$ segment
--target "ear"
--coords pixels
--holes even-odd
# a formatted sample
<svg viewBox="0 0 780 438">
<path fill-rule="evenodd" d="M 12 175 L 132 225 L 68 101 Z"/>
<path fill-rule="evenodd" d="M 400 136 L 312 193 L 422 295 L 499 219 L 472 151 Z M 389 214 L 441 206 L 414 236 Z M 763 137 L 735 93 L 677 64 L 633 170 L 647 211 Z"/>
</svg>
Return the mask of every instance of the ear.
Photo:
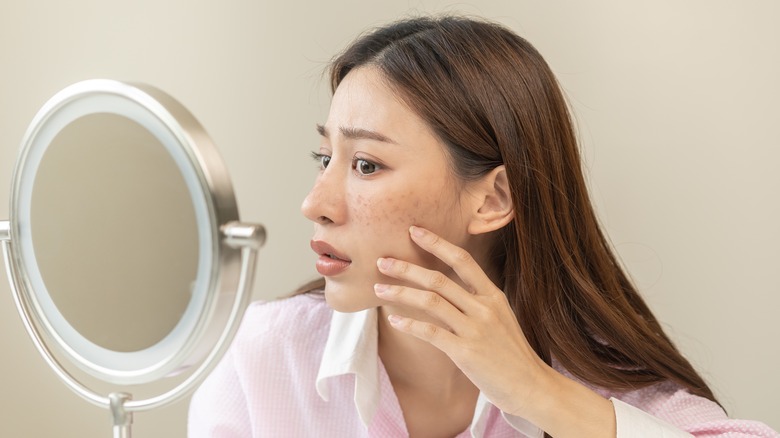
<svg viewBox="0 0 780 438">
<path fill-rule="evenodd" d="M 514 209 L 505 166 L 501 165 L 492 170 L 480 179 L 470 191 L 475 197 L 474 209 L 468 227 L 468 232 L 473 235 L 487 233 L 500 229 L 509 223 L 514 217 Z"/>
</svg>

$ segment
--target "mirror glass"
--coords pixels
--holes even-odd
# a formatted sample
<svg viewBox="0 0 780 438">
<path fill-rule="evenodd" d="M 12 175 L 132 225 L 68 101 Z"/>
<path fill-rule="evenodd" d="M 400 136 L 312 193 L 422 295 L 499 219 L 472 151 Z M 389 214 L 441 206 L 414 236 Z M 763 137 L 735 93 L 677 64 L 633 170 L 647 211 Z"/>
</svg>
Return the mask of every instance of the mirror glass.
<svg viewBox="0 0 780 438">
<path fill-rule="evenodd" d="M 131 352 L 146 349 L 160 342 L 180 320 L 190 300 L 198 268 L 199 239 L 194 209 L 185 180 L 168 151 L 150 131 L 132 119 L 111 113 L 92 113 L 72 121 L 55 135 L 41 160 L 34 179 L 30 210 L 30 228 L 35 258 L 43 281 L 55 306 L 69 324 L 86 339 L 103 348 L 118 352 Z"/>
</svg>

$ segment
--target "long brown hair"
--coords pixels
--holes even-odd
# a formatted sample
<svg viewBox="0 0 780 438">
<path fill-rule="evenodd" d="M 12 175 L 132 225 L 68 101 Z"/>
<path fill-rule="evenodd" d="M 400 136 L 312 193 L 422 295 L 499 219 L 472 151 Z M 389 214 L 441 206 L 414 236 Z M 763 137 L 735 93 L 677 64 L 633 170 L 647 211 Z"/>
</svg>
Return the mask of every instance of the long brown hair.
<svg viewBox="0 0 780 438">
<path fill-rule="evenodd" d="M 575 133 L 564 96 L 547 63 L 527 41 L 500 25 L 468 18 L 447 16 L 414 18 L 396 22 L 362 36 L 331 62 L 330 77 L 333 92 L 352 69 L 368 65 L 377 67 L 392 88 L 430 126 L 447 148 L 455 174 L 464 180 L 478 178 L 501 164 L 505 165 L 515 209 L 514 220 L 498 232 L 495 262 L 501 274 L 501 285 L 532 348 L 549 365 L 554 357 L 570 373 L 596 386 L 616 390 L 631 390 L 670 379 L 697 395 L 716 400 L 710 388 L 674 346 L 617 261 L 600 228 L 588 196 Z"/>
</svg>

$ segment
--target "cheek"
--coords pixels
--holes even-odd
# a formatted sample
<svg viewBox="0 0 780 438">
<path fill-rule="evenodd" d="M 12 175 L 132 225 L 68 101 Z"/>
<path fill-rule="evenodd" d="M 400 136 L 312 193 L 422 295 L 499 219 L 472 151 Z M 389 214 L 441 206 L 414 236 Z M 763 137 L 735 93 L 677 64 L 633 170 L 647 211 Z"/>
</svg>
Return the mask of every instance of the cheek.
<svg viewBox="0 0 780 438">
<path fill-rule="evenodd" d="M 411 225 L 421 226 L 448 237 L 445 228 L 449 226 L 452 206 L 442 199 L 437 189 L 423 194 L 413 191 L 373 196 L 356 196 L 352 218 L 364 242 L 371 242 L 371 249 L 366 255 L 370 257 L 388 256 L 408 261 L 430 269 L 446 272 L 448 268 L 436 257 L 418 247 L 409 237 L 408 230 Z"/>
<path fill-rule="evenodd" d="M 411 191 L 406 193 L 369 196 L 355 196 L 355 203 L 351 213 L 353 221 L 362 228 L 370 228 L 380 232 L 390 232 L 394 230 L 399 230 L 405 233 L 411 225 L 430 226 L 435 224 L 431 223 L 434 216 L 441 216 L 442 212 L 441 198 L 430 195 L 422 195 Z"/>
</svg>

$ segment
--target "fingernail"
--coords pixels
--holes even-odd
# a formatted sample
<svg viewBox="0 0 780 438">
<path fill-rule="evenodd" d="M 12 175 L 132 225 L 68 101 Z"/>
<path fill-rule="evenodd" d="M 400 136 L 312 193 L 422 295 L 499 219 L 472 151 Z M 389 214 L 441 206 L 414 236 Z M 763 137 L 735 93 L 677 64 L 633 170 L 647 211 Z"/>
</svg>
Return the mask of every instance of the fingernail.
<svg viewBox="0 0 780 438">
<path fill-rule="evenodd" d="M 380 258 L 377 260 L 377 264 L 379 268 L 385 270 L 389 269 L 392 264 L 392 260 L 391 260 L 387 258 Z"/>
<path fill-rule="evenodd" d="M 400 323 L 402 318 L 400 316 L 394 315 L 390 315 L 388 316 L 388 320 L 392 325 L 396 325 Z"/>
<path fill-rule="evenodd" d="M 411 226 L 410 229 L 410 233 L 415 237 L 423 237 L 424 235 L 424 231 L 420 228 L 415 226 Z"/>
<path fill-rule="evenodd" d="M 384 284 L 376 284 L 374 285 L 375 293 L 379 295 L 386 293 L 389 289 L 388 285 Z"/>
</svg>

